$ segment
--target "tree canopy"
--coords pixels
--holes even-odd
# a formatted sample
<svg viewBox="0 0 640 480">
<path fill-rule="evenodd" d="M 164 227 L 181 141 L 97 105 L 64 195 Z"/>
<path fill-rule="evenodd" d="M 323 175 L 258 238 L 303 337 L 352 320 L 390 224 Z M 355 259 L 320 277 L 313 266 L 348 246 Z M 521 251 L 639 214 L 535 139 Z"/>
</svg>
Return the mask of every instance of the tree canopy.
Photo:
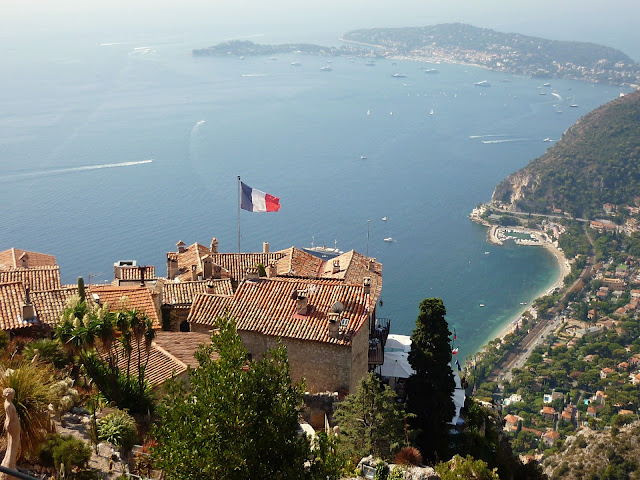
<svg viewBox="0 0 640 480">
<path fill-rule="evenodd" d="M 446 452 L 449 424 L 455 413 L 455 407 L 452 398 L 455 384 L 451 367 L 452 351 L 449 338 L 451 334 L 445 317 L 446 310 L 441 298 L 427 298 L 421 302 L 415 329 L 410 337 L 412 342 L 408 360 L 415 372 L 408 380 L 407 391 L 407 410 L 415 415 L 411 423 L 416 431 L 416 442 L 424 457 L 432 460 Z"/>
<path fill-rule="evenodd" d="M 180 382 L 171 382 L 167 389 L 168 395 L 160 409 L 160 424 L 154 432 L 158 443 L 153 452 L 158 465 L 170 479 L 182 480 L 287 479 L 304 477 L 304 462 L 309 450 L 307 438 L 298 436 L 298 411 L 302 400 L 303 384 L 292 384 L 285 346 L 278 346 L 259 361 L 250 361 L 232 320 L 220 317 L 217 321 L 220 330 L 213 335 L 210 346 L 202 346 L 196 355 L 200 367 L 189 371 L 190 391 Z M 218 353 L 219 359 L 211 358 L 214 351 Z"/>
<path fill-rule="evenodd" d="M 396 393 L 387 386 L 382 384 L 373 372 L 362 379 L 356 391 L 346 397 L 344 401 L 339 404 L 333 416 L 340 427 L 340 448 L 350 457 L 359 459 L 370 454 L 386 459 L 390 459 L 392 455 L 404 442 L 403 411 L 396 401 Z"/>
</svg>

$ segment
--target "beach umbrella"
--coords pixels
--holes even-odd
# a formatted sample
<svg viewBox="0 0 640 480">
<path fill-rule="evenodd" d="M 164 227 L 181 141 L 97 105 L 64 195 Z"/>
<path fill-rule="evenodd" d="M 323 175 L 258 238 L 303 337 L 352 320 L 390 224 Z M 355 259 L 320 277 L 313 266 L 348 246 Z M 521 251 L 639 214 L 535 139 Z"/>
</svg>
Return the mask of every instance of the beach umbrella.
<svg viewBox="0 0 640 480">
<path fill-rule="evenodd" d="M 408 354 L 403 352 L 389 352 L 385 351 L 384 363 L 381 367 L 381 376 L 400 378 L 409 378 L 414 372 L 408 361 Z"/>
</svg>

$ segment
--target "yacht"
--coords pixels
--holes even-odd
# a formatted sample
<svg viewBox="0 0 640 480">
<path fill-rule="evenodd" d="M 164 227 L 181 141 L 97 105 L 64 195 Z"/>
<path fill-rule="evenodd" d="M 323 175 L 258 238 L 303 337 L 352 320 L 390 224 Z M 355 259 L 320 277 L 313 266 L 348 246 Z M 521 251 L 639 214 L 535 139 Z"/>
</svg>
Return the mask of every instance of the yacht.
<svg viewBox="0 0 640 480">
<path fill-rule="evenodd" d="M 386 217 L 382 217 L 382 221 L 387 221 L 387 217 L 385 216 Z"/>
<path fill-rule="evenodd" d="M 392 77 L 397 78 L 406 78 L 406 74 L 396 73 L 392 75 Z"/>
<path fill-rule="evenodd" d="M 332 71 L 332 68 L 329 66 L 328 66 L 321 67 L 320 71 Z"/>
<path fill-rule="evenodd" d="M 437 69 L 433 68 L 429 68 L 431 69 L 426 69 L 424 72 L 427 74 L 435 74 L 439 73 Z"/>
<path fill-rule="evenodd" d="M 290 63 L 292 64 L 290 65 L 295 66 L 300 66 L 303 64 L 299 63 L 301 62 L 295 61 Z"/>
<path fill-rule="evenodd" d="M 392 237 L 388 237 L 383 239 L 385 240 L 383 241 L 388 242 L 392 242 L 394 241 Z"/>
<path fill-rule="evenodd" d="M 332 258 L 340 255 L 345 253 L 337 248 L 337 239 L 334 243 L 334 248 L 323 246 L 314 246 L 314 237 L 312 237 L 311 247 L 302 247 L 302 250 L 312 254 L 321 258 Z"/>
<path fill-rule="evenodd" d="M 492 86 L 487 80 L 484 80 L 474 83 L 475 86 L 485 87 L 489 87 Z"/>
<path fill-rule="evenodd" d="M 361 155 L 360 158 L 361 160 L 365 160 L 369 158 L 368 157 L 364 155 Z"/>
<path fill-rule="evenodd" d="M 432 109 L 431 108 L 429 114 L 432 115 L 434 115 L 434 110 Z"/>
</svg>

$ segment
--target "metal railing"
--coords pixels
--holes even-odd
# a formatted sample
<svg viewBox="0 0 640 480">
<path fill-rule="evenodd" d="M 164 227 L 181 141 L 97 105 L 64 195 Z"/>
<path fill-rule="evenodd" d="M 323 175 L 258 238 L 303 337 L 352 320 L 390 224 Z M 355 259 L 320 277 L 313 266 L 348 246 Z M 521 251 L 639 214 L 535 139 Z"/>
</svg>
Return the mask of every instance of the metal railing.
<svg viewBox="0 0 640 480">
<path fill-rule="evenodd" d="M 0 465 L 0 472 L 8 474 L 12 476 L 21 480 L 42 480 L 37 477 L 36 477 L 20 472 L 17 470 L 6 467 Z"/>
</svg>

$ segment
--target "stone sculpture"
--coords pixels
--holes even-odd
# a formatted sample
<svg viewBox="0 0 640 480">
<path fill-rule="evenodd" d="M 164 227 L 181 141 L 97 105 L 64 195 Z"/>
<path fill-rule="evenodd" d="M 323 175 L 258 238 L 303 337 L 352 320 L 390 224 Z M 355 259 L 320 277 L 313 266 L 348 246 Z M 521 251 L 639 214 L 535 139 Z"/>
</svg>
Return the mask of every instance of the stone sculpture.
<svg viewBox="0 0 640 480">
<path fill-rule="evenodd" d="M 5 467 L 15 469 L 17 460 L 20 443 L 20 437 L 21 431 L 20 422 L 16 408 L 12 402 L 15 395 L 14 389 L 6 387 L 3 391 L 5 417 L 4 428 L 7 435 L 7 447 L 5 455 L 1 465 Z M 5 473 L 0 473 L 0 480 L 8 480 L 17 478 Z"/>
</svg>

